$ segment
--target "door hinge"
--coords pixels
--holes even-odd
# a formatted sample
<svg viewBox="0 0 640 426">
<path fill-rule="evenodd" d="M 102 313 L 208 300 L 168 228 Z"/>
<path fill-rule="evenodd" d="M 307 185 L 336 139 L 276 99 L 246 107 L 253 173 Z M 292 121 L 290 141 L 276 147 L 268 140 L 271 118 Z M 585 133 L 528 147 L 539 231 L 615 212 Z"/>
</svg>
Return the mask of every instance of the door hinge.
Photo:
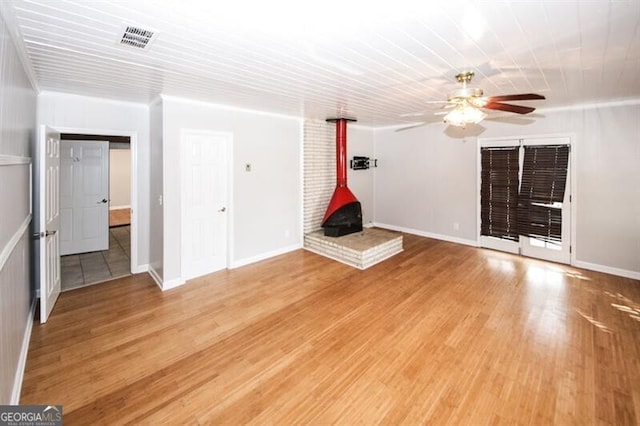
<svg viewBox="0 0 640 426">
<path fill-rule="evenodd" d="M 572 246 L 570 246 L 569 248 L 569 252 L 571 255 L 572 251 Z"/>
<path fill-rule="evenodd" d="M 569 202 L 572 202 L 572 195 L 569 195 Z"/>
</svg>

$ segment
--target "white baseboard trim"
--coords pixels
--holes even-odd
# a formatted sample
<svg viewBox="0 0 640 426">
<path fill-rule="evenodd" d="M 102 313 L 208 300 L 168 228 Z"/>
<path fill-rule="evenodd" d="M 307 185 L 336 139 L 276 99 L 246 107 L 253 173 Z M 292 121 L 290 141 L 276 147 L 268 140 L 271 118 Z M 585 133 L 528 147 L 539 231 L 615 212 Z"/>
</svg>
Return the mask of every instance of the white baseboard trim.
<svg viewBox="0 0 640 426">
<path fill-rule="evenodd" d="M 110 212 L 112 210 L 129 209 L 132 207 L 129 205 L 123 205 L 121 206 L 110 206 L 109 208 Z"/>
<path fill-rule="evenodd" d="M 303 248 L 303 243 L 298 243 L 288 246 L 272 251 L 258 255 L 243 259 L 231 262 L 230 269 L 234 269 L 264 260 L 287 253 Z"/>
<path fill-rule="evenodd" d="M 21 351 L 16 371 L 10 404 L 13 405 L 18 405 L 24 376 L 31 334 L 32 334 L 37 299 L 33 298 L 29 312 L 29 316 L 24 334 Z"/>
<path fill-rule="evenodd" d="M 581 261 L 576 260 L 572 265 L 573 266 L 594 271 L 601 272 L 609 274 L 637 280 L 640 280 L 640 272 L 637 272 L 618 268 Z"/>
<path fill-rule="evenodd" d="M 181 277 L 166 281 L 162 280 L 157 272 L 154 268 L 150 266 L 147 272 L 153 279 L 157 285 L 162 291 L 166 291 L 184 284 L 186 282 Z"/>
<path fill-rule="evenodd" d="M 148 271 L 147 271 L 152 278 L 160 289 L 161 290 L 163 290 L 162 280 L 157 272 L 153 267 L 149 266 L 149 267 Z"/>
<path fill-rule="evenodd" d="M 132 267 L 132 274 L 134 274 L 148 272 L 150 271 L 150 267 L 149 264 L 142 264 L 144 265 L 139 265 Z"/>
<path fill-rule="evenodd" d="M 162 290 L 165 291 L 178 287 L 186 283 L 186 281 L 180 277 L 167 281 L 163 281 L 162 286 Z"/>
<path fill-rule="evenodd" d="M 431 233 L 419 230 L 392 225 L 374 222 L 374 226 L 380 228 L 401 232 L 434 239 L 455 243 L 476 247 L 479 246 L 477 241 L 454 237 L 446 235 L 438 234 Z"/>
</svg>

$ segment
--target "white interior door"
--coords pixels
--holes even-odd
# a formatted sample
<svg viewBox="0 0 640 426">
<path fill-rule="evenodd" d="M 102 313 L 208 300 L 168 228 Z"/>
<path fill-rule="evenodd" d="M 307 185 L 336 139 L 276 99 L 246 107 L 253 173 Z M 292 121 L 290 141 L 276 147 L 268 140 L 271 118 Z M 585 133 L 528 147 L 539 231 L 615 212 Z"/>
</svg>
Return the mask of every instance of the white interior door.
<svg viewBox="0 0 640 426">
<path fill-rule="evenodd" d="M 186 130 L 181 133 L 182 157 L 182 186 L 183 190 L 182 227 L 182 274 L 185 279 L 190 279 L 223 269 L 228 267 L 228 238 L 227 233 L 228 201 L 227 184 L 228 156 L 231 139 L 231 134 Z"/>
<path fill-rule="evenodd" d="M 61 254 L 64 255 L 104 250 L 108 250 L 109 236 L 109 227 L 108 223 L 109 213 L 108 201 L 109 193 L 109 141 L 61 141 L 60 201 L 61 227 Z"/>
<path fill-rule="evenodd" d="M 39 197 L 40 210 L 39 219 L 40 283 L 40 320 L 42 324 L 46 322 L 60 293 L 61 287 L 59 239 L 59 204 L 60 146 L 59 133 L 45 126 L 41 126 L 39 137 L 39 186 L 40 190 Z"/>
</svg>

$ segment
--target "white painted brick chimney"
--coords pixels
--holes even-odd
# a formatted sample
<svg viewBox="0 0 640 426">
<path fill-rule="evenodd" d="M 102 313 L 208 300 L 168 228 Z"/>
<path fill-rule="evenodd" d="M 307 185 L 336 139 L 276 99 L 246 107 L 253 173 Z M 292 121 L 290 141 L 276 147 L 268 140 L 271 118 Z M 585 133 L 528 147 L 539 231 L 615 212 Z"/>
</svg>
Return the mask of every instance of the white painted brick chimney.
<svg viewBox="0 0 640 426">
<path fill-rule="evenodd" d="M 322 120 L 305 120 L 304 127 L 304 183 L 303 216 L 304 221 L 303 232 L 306 234 L 321 229 L 321 223 L 327 207 L 336 185 L 335 148 L 335 127 Z"/>
</svg>

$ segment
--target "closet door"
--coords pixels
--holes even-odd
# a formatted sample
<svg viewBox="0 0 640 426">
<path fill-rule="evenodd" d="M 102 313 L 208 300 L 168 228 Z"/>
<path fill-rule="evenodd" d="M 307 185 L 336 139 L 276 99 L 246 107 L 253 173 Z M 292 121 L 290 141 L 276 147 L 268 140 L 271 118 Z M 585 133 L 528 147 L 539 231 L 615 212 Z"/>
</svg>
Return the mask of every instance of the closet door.
<svg viewBox="0 0 640 426">
<path fill-rule="evenodd" d="M 227 133 L 211 132 L 204 130 L 193 130 L 183 129 L 181 133 L 182 157 L 182 189 L 182 277 L 187 280 L 217 271 L 228 267 L 228 177 L 229 153 L 232 146 L 232 135 Z"/>
</svg>

